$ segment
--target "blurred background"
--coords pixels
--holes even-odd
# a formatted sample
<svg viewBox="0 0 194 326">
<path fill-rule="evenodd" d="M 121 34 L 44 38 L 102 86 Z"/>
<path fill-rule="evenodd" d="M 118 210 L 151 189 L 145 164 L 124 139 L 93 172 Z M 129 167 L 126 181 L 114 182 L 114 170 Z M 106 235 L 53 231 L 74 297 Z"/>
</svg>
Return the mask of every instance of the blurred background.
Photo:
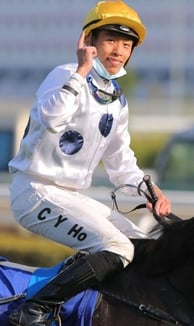
<svg viewBox="0 0 194 326">
<path fill-rule="evenodd" d="M 127 68 L 129 74 L 119 81 L 129 102 L 129 127 L 132 138 L 132 146 L 136 153 L 139 165 L 164 187 L 173 202 L 173 208 L 177 214 L 187 217 L 193 211 L 194 169 L 193 165 L 194 151 L 194 139 L 191 137 L 171 155 L 174 147 L 168 145 L 174 135 L 188 129 L 193 129 L 194 123 L 194 114 L 193 110 L 194 92 L 194 0 L 126 0 L 127 4 L 137 10 L 147 30 L 147 36 L 143 45 L 134 50 L 133 56 Z M 14 223 L 9 207 L 9 201 L 8 186 L 10 179 L 7 169 L 7 164 L 10 159 L 17 151 L 34 97 L 36 90 L 49 71 L 57 65 L 75 61 L 77 40 L 80 34 L 83 21 L 86 14 L 97 2 L 93 0 L 80 1 L 76 0 L 67 1 L 63 0 L 0 0 L 0 147 L 0 223 Z M 104 171 L 100 165 L 95 177 L 93 187 L 87 193 L 106 203 L 110 203 L 109 194 L 110 185 L 104 181 Z M 162 173 L 168 169 L 170 164 L 171 171 L 167 173 L 168 181 L 174 171 L 171 182 L 162 183 Z M 187 174 L 187 181 L 183 177 L 178 185 L 178 178 L 181 171 Z M 185 147 L 189 140 L 189 146 L 186 153 Z M 168 151 L 164 151 L 167 145 Z"/>
</svg>

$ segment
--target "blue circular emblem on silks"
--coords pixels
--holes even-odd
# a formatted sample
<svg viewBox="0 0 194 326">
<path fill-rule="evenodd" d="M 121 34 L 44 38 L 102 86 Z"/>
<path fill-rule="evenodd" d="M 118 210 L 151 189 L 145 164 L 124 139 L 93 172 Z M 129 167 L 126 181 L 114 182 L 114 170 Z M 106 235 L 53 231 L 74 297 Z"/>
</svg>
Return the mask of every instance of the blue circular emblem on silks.
<svg viewBox="0 0 194 326">
<path fill-rule="evenodd" d="M 80 133 L 74 130 L 68 130 L 70 131 L 66 131 L 60 138 L 59 143 L 60 149 L 61 149 L 63 153 L 70 155 L 77 153 L 82 147 L 84 142 L 83 137 Z"/>
<path fill-rule="evenodd" d="M 113 115 L 111 114 L 104 114 L 101 118 L 99 124 L 99 129 L 101 133 L 104 137 L 107 137 L 111 130 L 113 122 Z"/>
</svg>

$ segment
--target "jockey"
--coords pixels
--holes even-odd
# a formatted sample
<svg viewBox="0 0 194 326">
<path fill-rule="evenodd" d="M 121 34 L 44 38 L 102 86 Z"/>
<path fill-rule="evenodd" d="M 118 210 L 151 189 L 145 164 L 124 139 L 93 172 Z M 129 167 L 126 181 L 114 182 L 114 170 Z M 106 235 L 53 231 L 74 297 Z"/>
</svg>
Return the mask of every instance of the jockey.
<svg viewBox="0 0 194 326">
<path fill-rule="evenodd" d="M 13 180 L 10 186 L 11 207 L 15 217 L 20 224 L 29 230 L 79 251 L 85 250 L 88 254 L 78 254 L 76 258 L 36 294 L 9 315 L 9 325 L 28 326 L 38 326 L 55 325 L 55 312 L 60 305 L 78 293 L 90 287 L 95 287 L 108 276 L 125 268 L 133 260 L 134 248 L 130 238 L 146 237 L 132 222 L 103 204 L 82 194 L 79 190 L 89 188 L 91 184 L 93 173 L 101 160 L 112 183 L 117 186 L 128 183 L 138 186 L 143 179 L 144 173 L 138 167 L 134 153 L 130 147 L 130 136 L 128 132 L 128 107 L 126 99 L 116 80 L 126 73 L 125 67 L 129 60 L 134 49 L 144 41 L 146 31 L 136 11 L 121 1 L 103 1 L 98 3 L 87 15 L 83 24 L 83 29 L 77 45 L 77 63 L 60 65 L 50 72 L 36 93 L 36 97 L 18 154 L 9 163 L 10 172 L 13 173 Z M 156 214 L 164 216 L 170 213 L 170 202 L 156 185 L 153 185 L 158 199 L 155 206 Z M 136 189 L 131 189 L 131 195 L 137 195 Z M 147 209 L 152 210 L 152 204 L 147 202 Z"/>
</svg>

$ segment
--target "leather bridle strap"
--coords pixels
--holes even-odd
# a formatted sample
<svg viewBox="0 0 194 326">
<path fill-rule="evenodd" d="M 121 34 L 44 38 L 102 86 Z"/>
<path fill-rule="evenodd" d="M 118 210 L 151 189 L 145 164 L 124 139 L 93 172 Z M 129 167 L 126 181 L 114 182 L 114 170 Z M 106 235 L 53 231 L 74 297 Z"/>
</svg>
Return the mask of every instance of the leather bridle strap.
<svg viewBox="0 0 194 326">
<path fill-rule="evenodd" d="M 157 320 L 161 322 L 165 325 L 170 326 L 189 326 L 189 325 L 184 323 L 184 324 L 181 323 L 168 313 L 165 311 L 152 305 L 148 304 L 147 305 L 143 304 L 138 304 L 127 299 L 123 298 L 118 295 L 111 293 L 103 289 L 99 291 L 104 295 L 109 297 L 107 298 L 111 298 L 115 300 L 123 303 L 126 305 L 136 309 L 137 310 L 150 318 Z"/>
</svg>

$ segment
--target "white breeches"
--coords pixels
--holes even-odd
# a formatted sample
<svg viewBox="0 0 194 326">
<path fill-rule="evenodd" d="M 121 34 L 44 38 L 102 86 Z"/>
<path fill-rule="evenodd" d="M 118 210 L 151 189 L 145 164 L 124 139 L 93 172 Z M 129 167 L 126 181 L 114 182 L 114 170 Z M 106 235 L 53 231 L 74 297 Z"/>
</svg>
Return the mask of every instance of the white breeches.
<svg viewBox="0 0 194 326">
<path fill-rule="evenodd" d="M 52 184 L 44 184 L 30 176 L 18 174 L 14 176 L 12 184 L 10 185 L 11 201 L 11 208 L 16 219 L 22 226 L 35 233 L 77 250 L 87 250 L 92 253 L 103 250 L 111 251 L 118 254 L 121 258 L 125 266 L 133 259 L 134 251 L 134 247 L 129 238 L 146 238 L 147 236 L 134 224 L 121 214 L 111 209 L 107 206 L 76 191 L 71 190 L 58 187 Z"/>
</svg>

